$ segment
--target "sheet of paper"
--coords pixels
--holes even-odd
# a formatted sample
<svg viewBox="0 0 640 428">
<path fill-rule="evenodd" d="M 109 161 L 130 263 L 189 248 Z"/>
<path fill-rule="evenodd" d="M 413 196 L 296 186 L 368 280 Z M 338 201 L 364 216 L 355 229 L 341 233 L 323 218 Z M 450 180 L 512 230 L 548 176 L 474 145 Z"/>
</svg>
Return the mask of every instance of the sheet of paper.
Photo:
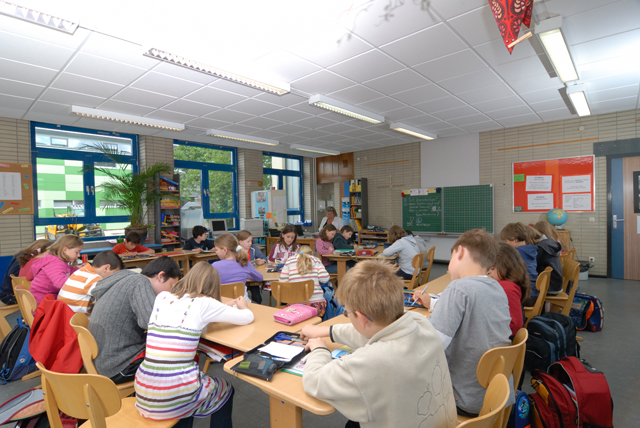
<svg viewBox="0 0 640 428">
<path fill-rule="evenodd" d="M 553 193 L 546 193 L 544 194 L 531 194 L 527 195 L 528 197 L 528 210 L 548 210 L 554 208 L 553 199 Z"/>
<path fill-rule="evenodd" d="M 412 196 L 416 196 L 420 194 L 420 189 L 410 189 L 410 195 Z"/>
<path fill-rule="evenodd" d="M 419 189 L 419 195 L 427 195 L 428 193 L 428 189 Z"/>
<path fill-rule="evenodd" d="M 592 197 L 590 193 L 583 194 L 563 194 L 563 210 L 568 211 L 591 211 L 592 209 L 591 203 Z"/>
<path fill-rule="evenodd" d="M 0 200 L 22 200 L 22 195 L 21 180 L 20 173 L 6 172 L 0 172 Z"/>
<path fill-rule="evenodd" d="M 562 177 L 562 193 L 568 193 L 589 192 L 592 190 L 591 183 L 591 175 L 582 175 L 580 176 L 568 176 Z"/>
<path fill-rule="evenodd" d="M 285 344 L 274 342 L 269 343 L 269 344 L 258 349 L 261 352 L 268 353 L 269 355 L 289 361 L 300 353 L 304 351 L 304 347 L 298 346 L 293 346 Z"/>
<path fill-rule="evenodd" d="M 551 191 L 552 181 L 552 175 L 540 175 L 538 176 L 526 176 L 526 192 L 539 191 L 543 191 L 547 192 Z"/>
</svg>

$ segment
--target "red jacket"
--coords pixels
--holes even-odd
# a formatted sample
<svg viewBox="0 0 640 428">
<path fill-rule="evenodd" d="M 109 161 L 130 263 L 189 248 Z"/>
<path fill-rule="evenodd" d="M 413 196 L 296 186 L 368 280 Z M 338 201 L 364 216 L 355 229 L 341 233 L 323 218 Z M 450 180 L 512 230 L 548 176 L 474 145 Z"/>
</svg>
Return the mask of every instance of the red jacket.
<svg viewBox="0 0 640 428">
<path fill-rule="evenodd" d="M 37 308 L 30 334 L 29 343 L 29 350 L 33 358 L 44 365 L 47 369 L 55 372 L 77 374 L 83 366 L 82 358 L 77 338 L 77 334 L 70 324 L 70 320 L 74 313 L 67 304 L 61 301 L 57 301 L 53 295 L 47 294 Z"/>
</svg>

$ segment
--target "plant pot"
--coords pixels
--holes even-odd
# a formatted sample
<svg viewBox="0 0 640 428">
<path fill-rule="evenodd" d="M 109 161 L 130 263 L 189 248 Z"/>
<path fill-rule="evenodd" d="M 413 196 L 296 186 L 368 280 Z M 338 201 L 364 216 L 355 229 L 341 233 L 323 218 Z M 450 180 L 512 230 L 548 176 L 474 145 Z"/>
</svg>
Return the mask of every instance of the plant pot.
<svg viewBox="0 0 640 428">
<path fill-rule="evenodd" d="M 145 245 L 144 244 L 147 238 L 147 234 L 148 230 L 147 228 L 137 227 L 129 227 L 124 229 L 125 235 L 129 233 L 130 232 L 134 232 L 138 233 L 141 237 L 141 245 Z"/>
</svg>

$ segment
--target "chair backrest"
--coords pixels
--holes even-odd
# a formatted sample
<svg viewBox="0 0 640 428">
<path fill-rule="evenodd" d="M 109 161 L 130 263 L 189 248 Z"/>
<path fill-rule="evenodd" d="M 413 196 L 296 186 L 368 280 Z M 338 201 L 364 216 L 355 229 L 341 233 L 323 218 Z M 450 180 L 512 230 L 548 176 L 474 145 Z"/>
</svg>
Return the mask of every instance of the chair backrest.
<svg viewBox="0 0 640 428">
<path fill-rule="evenodd" d="M 30 290 L 31 285 L 31 281 L 27 281 L 25 277 L 19 277 L 12 275 L 10 275 L 12 283 L 13 288 L 14 287 L 18 285 L 23 285 L 23 289 Z"/>
<path fill-rule="evenodd" d="M 421 252 L 415 255 L 412 260 L 412 267 L 414 268 L 414 272 L 411 280 L 409 280 L 405 283 L 408 289 L 413 289 L 417 288 L 420 284 L 420 279 L 422 266 L 424 258 L 424 253 Z"/>
<path fill-rule="evenodd" d="M 470 419 L 458 425 L 457 428 L 488 428 L 501 426 L 505 406 L 508 399 L 510 390 L 507 378 L 503 374 L 498 374 L 490 382 L 484 397 L 483 405 L 478 417 Z"/>
<path fill-rule="evenodd" d="M 306 302 L 307 306 L 314 291 L 314 284 L 313 280 L 305 280 L 307 281 L 295 282 L 283 282 L 275 281 L 271 282 L 271 286 L 273 297 L 275 298 L 277 307 L 281 306 L 283 302 L 290 304 Z"/>
<path fill-rule="evenodd" d="M 527 316 L 527 320 L 525 324 L 525 328 L 528 324 L 529 320 L 536 316 L 540 316 L 548 290 L 552 268 L 549 265 L 543 272 L 539 273 L 536 283 L 536 287 L 539 291 L 539 295 L 533 307 L 525 307 L 525 315 Z"/>
<path fill-rule="evenodd" d="M 520 349 L 515 361 L 512 372 L 514 385 L 518 386 L 523 371 L 526 352 L 526 342 L 528 338 L 528 330 L 525 328 L 520 328 L 512 340 L 512 346 L 524 344 Z M 512 404 L 505 409 L 502 425 L 500 428 L 506 428 L 509 418 L 507 415 L 510 415 Z"/>
<path fill-rule="evenodd" d="M 428 251 L 426 255 L 426 259 L 428 260 L 428 267 L 422 273 L 420 280 L 420 285 L 424 285 L 425 284 L 429 281 L 430 273 L 432 268 L 433 262 L 435 255 L 435 251 L 436 247 L 432 246 Z M 423 263 L 424 265 L 424 260 Z"/>
<path fill-rule="evenodd" d="M 85 370 L 90 374 L 98 374 L 93 361 L 98 356 L 98 347 L 95 339 L 88 329 L 88 317 L 83 313 L 75 313 L 70 321 L 70 324 L 78 335 L 78 341 Z"/>
<path fill-rule="evenodd" d="M 575 261 L 576 248 L 574 247 L 567 251 L 568 259 L 572 261 Z"/>
<path fill-rule="evenodd" d="M 222 297 L 228 297 L 226 298 L 236 299 L 237 297 L 244 296 L 245 284 L 241 282 L 235 282 L 237 283 L 221 284 L 220 293 Z"/>
<path fill-rule="evenodd" d="M 24 285 L 21 284 L 14 287 L 15 296 L 23 318 L 26 324 L 31 328 L 34 320 L 34 312 L 36 311 L 37 305 L 36 301 L 34 297 L 29 290 L 24 288 Z"/>
<path fill-rule="evenodd" d="M 69 416 L 79 419 L 87 419 L 91 421 L 91 426 L 97 428 L 107 427 L 105 418 L 115 414 L 121 409 L 121 399 L 116 386 L 108 377 L 92 374 L 62 374 L 49 371 L 40 363 L 35 363 L 42 373 L 42 386 L 47 415 L 52 428 L 63 428 L 59 413 L 61 411 Z"/>
<path fill-rule="evenodd" d="M 523 356 L 526 345 L 526 339 L 528 336 L 527 329 L 522 329 L 517 333 L 511 346 L 493 348 L 485 352 L 478 363 L 476 374 L 479 384 L 485 388 L 487 388 L 491 380 L 496 375 L 501 373 L 507 377 L 511 376 L 521 351 Z"/>
<path fill-rule="evenodd" d="M 569 316 L 570 311 L 571 307 L 578 285 L 580 270 L 580 265 L 577 261 L 571 260 L 567 260 L 563 266 L 563 290 L 568 296 L 568 303 L 563 306 L 561 313 L 565 315 Z M 569 290 L 569 284 L 571 288 Z"/>
</svg>

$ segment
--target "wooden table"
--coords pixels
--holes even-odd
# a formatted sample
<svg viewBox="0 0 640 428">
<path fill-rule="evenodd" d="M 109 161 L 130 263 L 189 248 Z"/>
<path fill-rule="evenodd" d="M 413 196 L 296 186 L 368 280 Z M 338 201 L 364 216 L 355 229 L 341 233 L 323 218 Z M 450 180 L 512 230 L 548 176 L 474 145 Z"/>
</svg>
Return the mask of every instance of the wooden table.
<svg viewBox="0 0 640 428">
<path fill-rule="evenodd" d="M 426 284 L 416 288 L 416 292 L 422 291 L 426 287 L 428 287 L 426 293 L 435 294 L 442 293 L 451 281 L 450 275 L 447 271 L 447 273 L 438 278 L 431 281 Z M 432 314 L 428 309 L 424 308 L 406 308 L 409 310 L 414 311 L 428 317 Z"/>
<path fill-rule="evenodd" d="M 347 271 L 346 266 L 347 261 L 353 260 L 358 261 L 370 259 L 375 259 L 392 260 L 396 259 L 397 255 L 391 256 L 380 256 L 384 250 L 384 245 L 380 245 L 373 249 L 372 250 L 376 251 L 376 254 L 372 256 L 348 256 L 337 254 L 329 254 L 321 256 L 324 257 L 337 262 L 337 271 L 338 285 Z"/>
<path fill-rule="evenodd" d="M 126 268 L 142 267 L 151 262 L 151 261 L 163 256 L 167 256 L 173 258 L 179 264 L 184 275 L 186 275 L 189 271 L 189 258 L 195 253 L 191 251 L 187 250 L 178 251 L 167 253 L 158 253 L 151 257 L 128 259 L 123 259 L 124 264 Z"/>
<path fill-rule="evenodd" d="M 268 264 L 264 264 L 257 267 L 255 269 L 263 275 L 263 282 L 265 282 L 278 281 L 281 273 L 276 271 L 277 272 L 266 272 L 269 268 Z"/>
<path fill-rule="evenodd" d="M 265 255 L 268 257 L 271 251 L 273 245 L 277 244 L 281 237 L 266 237 L 266 249 L 267 251 Z M 297 236 L 296 242 L 301 245 L 309 245 L 315 252 L 314 243 L 317 238 L 308 238 Z"/>
<path fill-rule="evenodd" d="M 190 255 L 190 259 L 194 264 L 200 261 L 219 260 L 219 258 L 216 252 L 214 251 L 210 251 L 206 252 L 194 252 Z"/>
</svg>

